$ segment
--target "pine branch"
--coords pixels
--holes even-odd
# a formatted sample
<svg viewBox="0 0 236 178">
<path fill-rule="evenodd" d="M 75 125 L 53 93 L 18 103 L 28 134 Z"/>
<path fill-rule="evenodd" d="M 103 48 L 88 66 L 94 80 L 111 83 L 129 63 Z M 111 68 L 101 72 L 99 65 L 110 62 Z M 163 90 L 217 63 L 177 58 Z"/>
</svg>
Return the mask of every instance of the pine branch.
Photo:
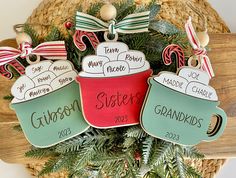
<svg viewBox="0 0 236 178">
<path fill-rule="evenodd" d="M 155 4 L 155 1 L 152 1 L 149 6 L 150 10 L 149 21 L 151 21 L 155 19 L 161 8 L 162 7 L 158 4 Z"/>
<path fill-rule="evenodd" d="M 35 47 L 40 43 L 38 34 L 37 33 L 30 25 L 31 24 L 25 24 L 24 27 L 24 32 L 26 33 L 31 37 L 32 41 L 32 46 Z"/>
<path fill-rule="evenodd" d="M 74 170 L 81 170 L 85 168 L 83 167 L 85 167 L 90 163 L 97 153 L 96 150 L 96 146 L 94 145 L 89 146 L 91 147 L 85 147 L 83 148 L 79 151 L 77 156 L 76 157 L 77 162 L 76 160 L 74 167 Z"/>
<path fill-rule="evenodd" d="M 158 142 L 160 143 L 155 143 L 155 146 L 154 153 L 151 155 L 149 165 L 151 166 L 156 165 L 156 166 L 164 163 L 166 159 L 171 158 L 171 156 L 173 156 L 174 151 L 173 144 L 169 142 L 163 141 Z"/>
<path fill-rule="evenodd" d="M 15 97 L 14 96 L 10 94 L 5 96 L 2 98 L 5 100 L 11 100 Z"/>
<path fill-rule="evenodd" d="M 55 41 L 62 40 L 62 36 L 61 33 L 57 27 L 53 26 L 51 29 L 50 33 L 45 37 L 45 41 Z"/>
<path fill-rule="evenodd" d="M 196 148 L 197 147 L 184 146 L 180 146 L 180 149 L 183 155 L 184 156 L 188 158 L 195 159 L 202 159 L 204 158 L 204 154 L 200 153 Z"/>
<path fill-rule="evenodd" d="M 20 125 L 17 125 L 13 127 L 13 129 L 19 132 L 22 132 L 22 129 Z"/>
<path fill-rule="evenodd" d="M 202 177 L 199 172 L 194 169 L 193 167 L 189 166 L 187 166 L 186 169 L 186 174 L 188 178 L 202 178 Z"/>
<path fill-rule="evenodd" d="M 88 10 L 87 13 L 88 14 L 95 16 L 97 16 L 100 10 L 102 5 L 104 4 L 100 2 L 97 3 L 93 4 L 92 4 Z"/>
<path fill-rule="evenodd" d="M 186 169 L 185 165 L 183 161 L 183 158 L 179 153 L 177 149 L 175 155 L 173 158 L 172 162 L 173 168 L 175 175 L 179 178 L 185 178 Z"/>
<path fill-rule="evenodd" d="M 53 148 L 47 148 L 41 149 L 43 148 L 38 148 L 32 147 L 32 149 L 24 154 L 26 155 L 24 156 L 28 157 L 40 159 L 51 156 L 53 156 L 57 155 L 53 150 Z"/>
<path fill-rule="evenodd" d="M 132 144 L 135 144 L 136 140 L 136 139 L 132 137 L 129 137 L 125 139 L 123 143 L 123 147 L 127 149 L 128 148 L 134 145 Z"/>
<path fill-rule="evenodd" d="M 174 25 L 173 25 L 166 21 L 162 20 L 156 21 L 158 20 L 154 20 L 150 22 L 149 28 L 156 31 L 161 33 L 163 34 L 174 35 L 178 33 L 179 33 L 178 27 L 177 29 Z"/>
<path fill-rule="evenodd" d="M 133 13 L 135 11 L 136 7 L 135 2 L 134 4 L 134 0 L 124 0 L 126 1 L 122 1 L 118 3 L 116 3 L 112 4 L 116 7 L 117 11 L 117 15 L 116 20 L 119 21 L 121 20 L 128 15 Z"/>
<path fill-rule="evenodd" d="M 125 137 L 130 137 L 140 139 L 147 136 L 146 132 L 139 126 L 134 126 L 130 127 L 126 130 L 125 135 Z"/>
<path fill-rule="evenodd" d="M 147 136 L 143 142 L 143 150 L 142 148 L 143 152 L 143 160 L 144 164 L 148 164 L 149 159 L 152 151 L 153 151 L 153 146 L 154 138 L 150 136 L 148 136 L 148 138 Z"/>
</svg>

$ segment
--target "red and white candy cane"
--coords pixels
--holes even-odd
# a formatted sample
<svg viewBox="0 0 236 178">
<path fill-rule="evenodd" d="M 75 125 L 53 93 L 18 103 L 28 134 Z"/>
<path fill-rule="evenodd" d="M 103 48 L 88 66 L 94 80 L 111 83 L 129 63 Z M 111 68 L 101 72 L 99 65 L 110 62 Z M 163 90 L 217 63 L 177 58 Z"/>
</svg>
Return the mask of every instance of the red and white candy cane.
<svg viewBox="0 0 236 178">
<path fill-rule="evenodd" d="M 207 56 L 206 53 L 206 49 L 203 47 L 202 47 L 200 42 L 194 29 L 191 21 L 191 17 L 190 16 L 186 24 L 185 25 L 185 30 L 189 41 L 193 49 L 193 52 L 195 56 L 197 56 L 198 63 L 200 63 L 200 65 L 194 66 L 201 69 L 207 72 L 210 78 L 214 77 L 215 76 L 214 73 L 210 60 Z M 193 61 L 194 57 L 190 57 L 188 63 L 188 65 L 194 67 L 190 64 L 192 64 L 192 59 Z"/>
<path fill-rule="evenodd" d="M 86 46 L 86 45 L 83 40 L 83 37 L 86 37 L 90 42 L 93 48 L 96 49 L 96 48 L 99 43 L 99 41 L 95 33 L 91 32 L 82 31 L 80 30 L 76 30 L 75 35 L 74 33 L 73 39 L 75 46 L 81 51 L 85 51 L 87 47 Z"/>
<path fill-rule="evenodd" d="M 168 45 L 164 50 L 162 54 L 162 58 L 165 65 L 169 65 L 172 64 L 173 60 L 172 62 L 172 55 L 174 54 L 176 58 L 177 68 L 179 68 L 183 66 L 185 66 L 185 58 L 183 49 L 179 46 L 175 44 L 170 44 L 172 45 Z"/>
<path fill-rule="evenodd" d="M 9 66 L 13 67 L 17 72 L 21 75 L 25 74 L 25 68 L 19 61 L 15 59 L 16 60 L 13 60 L 6 64 L 0 66 L 0 72 L 2 76 L 8 79 L 12 79 L 13 77 L 13 73 L 9 70 Z"/>
</svg>

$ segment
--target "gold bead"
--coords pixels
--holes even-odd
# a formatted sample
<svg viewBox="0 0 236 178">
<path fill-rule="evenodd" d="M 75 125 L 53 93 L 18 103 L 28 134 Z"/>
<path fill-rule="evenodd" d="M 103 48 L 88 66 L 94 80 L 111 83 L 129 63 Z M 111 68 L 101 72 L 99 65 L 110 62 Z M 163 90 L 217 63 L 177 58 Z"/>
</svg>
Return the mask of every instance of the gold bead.
<svg viewBox="0 0 236 178">
<path fill-rule="evenodd" d="M 206 47 L 208 45 L 209 41 L 209 36 L 207 32 L 208 31 L 205 31 L 201 32 L 197 32 L 196 34 L 202 47 Z"/>
<path fill-rule="evenodd" d="M 32 40 L 30 36 L 26 33 L 22 32 L 23 33 L 17 33 L 16 37 L 16 41 L 18 45 L 19 45 L 24 42 L 28 42 L 28 43 L 32 44 Z"/>
<path fill-rule="evenodd" d="M 101 18 L 105 21 L 108 21 L 116 18 L 117 14 L 117 11 L 115 7 L 111 4 L 106 4 L 102 6 L 100 10 L 100 14 Z"/>
</svg>

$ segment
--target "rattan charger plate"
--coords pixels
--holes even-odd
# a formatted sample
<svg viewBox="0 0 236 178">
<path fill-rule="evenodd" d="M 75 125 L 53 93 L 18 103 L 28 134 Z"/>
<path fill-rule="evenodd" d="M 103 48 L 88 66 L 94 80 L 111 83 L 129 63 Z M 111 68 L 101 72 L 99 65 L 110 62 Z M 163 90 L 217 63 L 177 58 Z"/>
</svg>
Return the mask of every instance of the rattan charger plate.
<svg viewBox="0 0 236 178">
<path fill-rule="evenodd" d="M 217 173 L 223 165 L 224 165 L 225 161 L 224 159 L 212 159 L 206 160 L 208 159 L 205 159 L 201 160 L 187 160 L 186 162 L 192 166 L 196 168 L 196 170 L 197 170 L 202 173 L 203 178 L 214 178 Z M 38 174 L 43 167 L 43 164 L 36 163 L 34 164 L 27 164 L 26 166 L 30 172 L 32 176 L 38 177 L 37 176 Z M 68 176 L 67 172 L 65 171 L 60 171 L 62 172 L 53 173 L 39 177 L 42 178 L 67 178 Z"/>
<path fill-rule="evenodd" d="M 185 23 L 189 16 L 191 16 L 193 23 L 196 27 L 198 31 L 203 31 L 204 24 L 204 20 L 192 9 L 186 4 L 190 3 L 201 14 L 206 17 L 207 23 L 207 28 L 210 33 L 224 33 L 229 32 L 229 28 L 227 27 L 225 23 L 218 14 L 211 6 L 206 0 L 157 0 L 157 2 L 162 7 L 160 12 L 156 18 L 160 19 L 164 19 L 175 25 L 180 28 L 183 29 Z M 27 23 L 33 24 L 35 29 L 43 39 L 48 33 L 50 27 L 47 25 L 53 25 L 59 28 L 65 35 L 65 29 L 64 24 L 68 19 L 72 19 L 75 15 L 76 10 L 77 10 L 79 5 L 82 5 L 84 12 L 89 6 L 100 0 L 43 0 L 39 5 L 33 12 L 31 16 L 28 18 Z M 142 3 L 146 3 L 151 0 L 136 0 L 138 4 Z M 112 0 L 116 2 L 122 0 Z"/>
<path fill-rule="evenodd" d="M 64 34 L 65 32 L 64 22 L 68 20 L 73 18 L 77 9 L 78 5 L 82 5 L 85 12 L 88 7 L 92 4 L 99 1 L 97 0 L 43 0 L 28 19 L 27 23 L 34 25 L 34 28 L 42 39 L 44 37 L 49 33 L 49 28 L 48 24 L 53 25 L 59 28 Z M 186 4 L 187 0 L 156 0 L 162 7 L 160 12 L 156 18 L 160 19 L 164 19 L 175 25 L 180 28 L 183 29 L 186 20 L 191 15 L 193 23 L 198 31 L 203 31 L 203 19 L 192 9 Z M 223 33 L 230 32 L 228 27 L 218 14 L 211 6 L 206 0 L 191 0 L 187 2 L 190 2 L 207 20 L 207 26 L 208 32 L 213 33 Z M 225 159 L 214 159 L 210 160 L 204 159 L 202 160 L 187 160 L 187 162 L 196 168 L 202 173 L 204 178 L 213 178 L 225 162 Z M 27 167 L 30 171 L 32 175 L 37 176 L 38 172 L 42 169 L 43 165 L 41 164 L 28 164 Z M 63 178 L 67 177 L 67 173 L 64 171 L 48 175 L 41 178 Z M 137 3 L 147 3 L 149 0 L 137 0 Z"/>
</svg>

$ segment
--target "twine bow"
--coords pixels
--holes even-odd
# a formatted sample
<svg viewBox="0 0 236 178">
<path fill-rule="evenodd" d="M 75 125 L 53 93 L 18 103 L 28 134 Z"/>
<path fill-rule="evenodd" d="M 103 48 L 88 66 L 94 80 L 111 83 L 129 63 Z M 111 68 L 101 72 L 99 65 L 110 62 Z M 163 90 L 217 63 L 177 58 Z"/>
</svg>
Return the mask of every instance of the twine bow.
<svg viewBox="0 0 236 178">
<path fill-rule="evenodd" d="M 67 59 L 67 54 L 64 41 L 53 41 L 51 42 L 46 42 L 41 44 L 34 48 L 33 49 L 30 43 L 25 42 L 21 44 L 20 43 L 19 49 L 17 49 L 10 47 L 0 47 L 0 66 L 1 66 L 10 62 L 18 57 L 20 57 L 24 59 L 30 55 L 34 55 L 41 56 L 47 59 L 51 59 L 54 60 L 59 59 L 63 59 L 63 60 Z"/>
<path fill-rule="evenodd" d="M 191 17 L 189 17 L 189 18 L 186 24 L 185 23 L 185 28 L 188 39 L 193 49 L 193 51 L 194 55 L 198 58 L 201 64 L 200 67 L 202 70 L 207 72 L 210 78 L 214 77 L 215 76 L 214 73 L 210 60 L 206 54 L 207 54 L 207 52 L 205 48 L 201 46 L 201 44 L 197 36 L 192 24 Z"/>
<path fill-rule="evenodd" d="M 119 22 L 118 23 L 114 20 L 112 20 L 107 23 L 95 17 L 81 12 L 77 12 L 76 17 L 76 30 L 79 30 L 91 32 L 105 31 L 109 31 L 110 34 L 123 33 L 127 33 L 125 34 L 132 33 L 148 32 L 149 20 L 149 15 L 150 11 L 146 11 L 139 13 L 131 14 L 127 16 Z"/>
</svg>

